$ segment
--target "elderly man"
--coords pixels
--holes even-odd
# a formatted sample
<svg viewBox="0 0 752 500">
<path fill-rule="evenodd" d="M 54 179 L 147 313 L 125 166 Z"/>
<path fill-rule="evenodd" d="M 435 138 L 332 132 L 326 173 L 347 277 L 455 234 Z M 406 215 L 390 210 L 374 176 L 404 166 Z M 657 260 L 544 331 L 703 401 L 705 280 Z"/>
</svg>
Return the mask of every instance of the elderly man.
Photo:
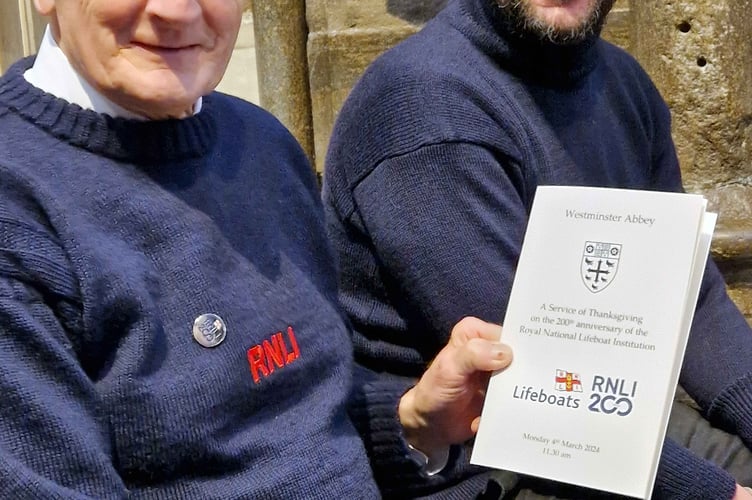
<svg viewBox="0 0 752 500">
<path fill-rule="evenodd" d="M 429 465 L 419 450 L 446 450 L 472 436 L 479 410 L 476 394 L 490 370 L 503 369 L 511 361 L 510 349 L 499 343 L 500 327 L 470 318 L 459 323 L 439 361 L 414 388 L 402 380 L 383 380 L 361 369 L 353 382 L 350 332 L 337 305 L 334 274 L 315 180 L 300 148 L 274 117 L 241 100 L 211 92 L 225 70 L 241 22 L 241 0 L 36 0 L 37 9 L 51 20 L 37 58 L 20 60 L 0 80 L 0 395 L 0 498 L 379 498 L 368 458 L 385 488 L 407 497 L 448 479 L 461 462 L 443 455 Z"/>
<path fill-rule="evenodd" d="M 671 137 L 669 110 L 646 74 L 629 55 L 599 38 L 601 27 L 615 0 L 454 0 L 418 34 L 382 56 L 364 75 L 342 108 L 331 139 L 323 187 L 328 227 L 341 264 L 341 299 L 355 326 L 356 360 L 397 374 L 417 376 L 446 340 L 446 328 L 465 313 L 496 321 L 503 318 L 531 203 L 538 184 L 580 185 L 681 191 L 680 172 Z M 707 269 L 680 381 L 702 408 L 703 417 L 739 436 L 748 447 L 752 446 L 752 332 L 725 292 L 724 282 L 712 262 Z M 727 472 L 668 440 L 664 448 L 655 491 L 656 497 L 726 499 L 748 497 Z M 735 470 L 740 481 L 751 482 L 749 453 L 737 439 L 719 433 L 717 439 L 729 440 L 747 461 Z M 716 435 L 703 419 L 679 407 L 680 414 L 705 430 L 689 442 L 695 448 Z M 718 440 L 708 454 L 725 466 L 733 462 Z M 469 491 L 481 481 L 471 477 L 465 483 Z"/>
</svg>

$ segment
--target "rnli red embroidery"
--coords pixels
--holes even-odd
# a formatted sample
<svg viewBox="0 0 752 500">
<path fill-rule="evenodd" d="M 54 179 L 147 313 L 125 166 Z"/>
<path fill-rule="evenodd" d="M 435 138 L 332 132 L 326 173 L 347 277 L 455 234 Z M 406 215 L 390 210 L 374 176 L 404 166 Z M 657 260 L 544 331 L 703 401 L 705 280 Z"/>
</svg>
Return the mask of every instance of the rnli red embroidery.
<svg viewBox="0 0 752 500">
<path fill-rule="evenodd" d="M 247 352 L 247 357 L 254 382 L 259 383 L 262 377 L 267 377 L 274 373 L 276 368 L 282 368 L 297 360 L 300 356 L 300 350 L 292 327 L 290 325 L 286 331 L 286 338 L 281 331 L 273 334 L 269 340 L 264 340 L 261 344 L 251 347 Z"/>
</svg>

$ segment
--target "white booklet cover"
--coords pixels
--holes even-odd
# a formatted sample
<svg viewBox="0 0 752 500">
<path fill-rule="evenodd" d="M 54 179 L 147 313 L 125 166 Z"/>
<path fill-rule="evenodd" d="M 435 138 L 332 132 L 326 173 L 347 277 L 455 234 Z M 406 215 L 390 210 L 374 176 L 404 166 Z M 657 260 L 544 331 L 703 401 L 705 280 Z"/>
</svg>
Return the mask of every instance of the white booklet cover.
<svg viewBox="0 0 752 500">
<path fill-rule="evenodd" d="M 716 219 L 715 214 L 706 211 L 707 202 L 701 195 L 587 187 L 543 186 L 537 189 L 503 325 L 502 340 L 512 346 L 515 358 L 511 366 L 491 378 L 470 462 L 639 498 L 650 498 L 673 398 Z"/>
</svg>

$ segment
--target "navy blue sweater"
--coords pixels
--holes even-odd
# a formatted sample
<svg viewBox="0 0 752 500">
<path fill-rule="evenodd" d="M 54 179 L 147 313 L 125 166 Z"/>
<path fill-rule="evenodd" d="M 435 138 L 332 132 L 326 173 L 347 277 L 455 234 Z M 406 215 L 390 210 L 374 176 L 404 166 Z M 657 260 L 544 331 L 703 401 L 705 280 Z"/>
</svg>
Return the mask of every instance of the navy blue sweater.
<svg viewBox="0 0 752 500">
<path fill-rule="evenodd" d="M 504 315 L 529 210 L 537 184 L 583 185 L 664 190 L 682 190 L 680 172 L 670 133 L 670 112 L 646 74 L 627 53 L 595 36 L 574 47 L 555 46 L 510 34 L 491 0 L 455 0 L 420 32 L 379 58 L 367 71 L 344 104 L 334 129 L 327 159 L 323 193 L 329 228 L 341 265 L 341 300 L 356 327 L 356 358 L 364 364 L 404 375 L 417 376 L 446 340 L 450 327 L 465 314 L 500 322 Z M 752 334 L 741 314 L 726 295 L 724 282 L 712 262 L 707 268 L 680 381 L 701 406 L 711 421 L 738 433 L 749 447 L 752 443 Z M 664 448 L 655 496 L 678 498 L 731 498 L 734 489 L 732 477 L 669 441 Z"/>
<path fill-rule="evenodd" d="M 308 163 L 296 142 L 272 116 L 256 107 L 217 92 L 206 97 L 200 114 L 183 120 L 141 122 L 110 118 L 62 101 L 29 85 L 21 75 L 33 61 L 19 61 L 0 80 L 0 464 L 0 497 L 19 499 L 60 498 L 378 498 L 363 442 L 346 414 L 352 382 L 352 346 L 347 322 L 337 305 L 335 272 L 325 235 L 318 189 Z M 377 470 L 400 481 L 399 488 L 422 483 L 416 465 L 408 459 L 394 410 L 405 382 L 372 380 L 355 385 L 352 410 Z M 194 320 L 207 313 L 216 315 L 226 326 L 226 339 L 215 347 L 203 347 L 193 338 Z M 220 324 L 213 316 L 201 325 L 209 340 Z"/>
</svg>

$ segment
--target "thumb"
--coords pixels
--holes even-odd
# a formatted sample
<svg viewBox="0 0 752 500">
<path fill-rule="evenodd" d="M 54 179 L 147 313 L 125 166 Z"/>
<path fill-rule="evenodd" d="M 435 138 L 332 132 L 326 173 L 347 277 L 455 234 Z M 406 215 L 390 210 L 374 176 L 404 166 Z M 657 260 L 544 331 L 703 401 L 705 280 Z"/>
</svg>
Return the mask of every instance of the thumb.
<svg viewBox="0 0 752 500">
<path fill-rule="evenodd" d="M 497 371 L 506 368 L 512 361 L 513 355 L 511 347 L 504 343 L 491 341 L 480 338 L 474 338 L 462 345 L 457 347 L 457 365 L 460 375 L 467 376 L 471 375 L 479 371 L 489 372 L 490 371 Z"/>
<path fill-rule="evenodd" d="M 475 434 L 477 433 L 479 428 L 481 417 L 479 416 L 475 418 L 474 418 L 472 422 L 471 423 L 471 431 Z"/>
</svg>

